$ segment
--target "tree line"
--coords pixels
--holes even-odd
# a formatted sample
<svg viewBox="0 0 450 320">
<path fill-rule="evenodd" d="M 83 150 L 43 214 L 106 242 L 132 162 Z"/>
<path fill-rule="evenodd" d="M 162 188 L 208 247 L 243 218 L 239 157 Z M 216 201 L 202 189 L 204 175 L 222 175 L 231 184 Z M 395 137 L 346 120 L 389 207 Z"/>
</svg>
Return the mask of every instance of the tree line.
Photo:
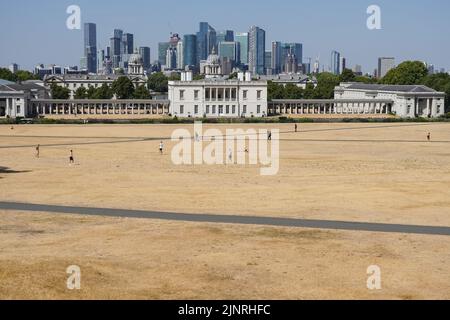
<svg viewBox="0 0 450 320">
<path fill-rule="evenodd" d="M 2 79 L 13 82 L 20 82 L 30 80 L 39 80 L 39 77 L 28 71 L 20 70 L 14 73 L 12 72 L 8 69 L 4 68 L 0 68 L 0 79 Z"/>
</svg>

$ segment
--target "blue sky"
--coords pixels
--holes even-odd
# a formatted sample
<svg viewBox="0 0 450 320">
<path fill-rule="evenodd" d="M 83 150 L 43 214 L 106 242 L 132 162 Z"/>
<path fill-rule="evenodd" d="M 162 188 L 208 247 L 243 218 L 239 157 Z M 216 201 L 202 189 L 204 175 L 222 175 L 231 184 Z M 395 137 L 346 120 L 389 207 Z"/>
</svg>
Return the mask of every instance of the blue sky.
<svg viewBox="0 0 450 320">
<path fill-rule="evenodd" d="M 450 69 L 450 20 L 448 16 L 450 9 L 450 1 L 446 0 L 306 0 L 265 1 L 261 0 L 229 0 L 220 2 L 211 0 L 121 0 L 117 1 L 85 0 L 16 0 L 12 1 L 0 0 L 0 66 L 6 66 L 15 61 L 24 69 L 30 69 L 38 63 L 64 65 L 78 65 L 83 52 L 83 34 L 81 30 L 67 30 L 66 25 L 66 8 L 73 4 L 80 5 L 82 12 L 82 22 L 97 22 L 98 46 L 105 47 L 115 27 L 135 34 L 135 46 L 150 46 L 152 50 L 152 61 L 156 58 L 158 42 L 167 40 L 171 31 L 184 34 L 197 32 L 199 21 L 207 21 L 218 30 L 227 29 L 238 31 L 247 31 L 251 25 L 258 25 L 267 31 L 267 48 L 273 40 L 289 42 L 300 42 L 304 44 L 304 58 L 320 56 L 321 64 L 329 65 L 331 50 L 340 51 L 347 59 L 349 65 L 362 64 L 365 72 L 372 72 L 379 56 L 394 56 L 399 61 L 413 59 L 426 61 L 440 68 Z M 380 5 L 382 12 L 382 30 L 369 31 L 366 26 L 366 8 L 373 4 Z"/>
</svg>

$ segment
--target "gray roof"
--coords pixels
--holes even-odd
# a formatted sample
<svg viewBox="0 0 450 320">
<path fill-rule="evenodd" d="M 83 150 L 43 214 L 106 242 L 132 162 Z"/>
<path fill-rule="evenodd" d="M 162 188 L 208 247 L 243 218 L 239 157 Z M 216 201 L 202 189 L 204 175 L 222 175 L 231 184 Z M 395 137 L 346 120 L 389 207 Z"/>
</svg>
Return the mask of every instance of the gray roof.
<svg viewBox="0 0 450 320">
<path fill-rule="evenodd" d="M 9 80 L 0 79 L 0 85 L 14 84 L 13 83 L 15 82 L 7 81 Z"/>
<path fill-rule="evenodd" d="M 0 91 L 8 92 L 27 91 L 33 91 L 46 90 L 43 86 L 33 83 L 17 84 L 19 83 L 11 83 L 9 84 L 0 84 Z"/>
<path fill-rule="evenodd" d="M 348 89 L 363 90 L 386 91 L 396 92 L 415 93 L 436 93 L 436 91 L 430 88 L 423 85 L 392 85 L 374 84 L 354 83 L 346 87 Z"/>
</svg>

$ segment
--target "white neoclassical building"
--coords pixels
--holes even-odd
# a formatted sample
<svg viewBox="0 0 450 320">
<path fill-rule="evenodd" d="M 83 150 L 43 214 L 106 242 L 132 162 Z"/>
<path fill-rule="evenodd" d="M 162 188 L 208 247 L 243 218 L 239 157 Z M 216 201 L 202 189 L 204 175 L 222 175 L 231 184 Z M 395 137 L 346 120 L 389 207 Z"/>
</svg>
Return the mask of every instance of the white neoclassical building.
<svg viewBox="0 0 450 320">
<path fill-rule="evenodd" d="M 335 100 L 349 100 L 353 99 L 358 100 L 363 100 L 369 102 L 372 100 L 391 100 L 390 112 L 398 116 L 407 118 L 422 117 L 426 117 L 433 118 L 441 116 L 445 114 L 445 93 L 436 91 L 423 85 L 384 85 L 374 84 L 352 83 L 341 83 L 335 90 Z"/>
<path fill-rule="evenodd" d="M 267 81 L 253 80 L 250 73 L 244 74 L 240 73 L 237 79 L 228 80 L 223 78 L 207 78 L 203 80 L 193 80 L 191 72 L 182 72 L 181 81 L 170 81 L 168 97 L 170 102 L 170 115 L 180 117 L 197 117 L 218 118 L 223 117 L 227 118 L 246 117 L 264 117 L 268 115 L 267 98 Z"/>
</svg>

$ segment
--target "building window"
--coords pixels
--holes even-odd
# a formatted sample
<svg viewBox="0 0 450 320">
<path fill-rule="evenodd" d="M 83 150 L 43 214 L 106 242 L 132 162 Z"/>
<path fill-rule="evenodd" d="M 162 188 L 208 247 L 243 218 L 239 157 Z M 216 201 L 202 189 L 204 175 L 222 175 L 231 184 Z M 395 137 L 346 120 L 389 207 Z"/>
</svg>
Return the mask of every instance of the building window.
<svg viewBox="0 0 450 320">
<path fill-rule="evenodd" d="M 20 114 L 21 112 L 21 106 L 17 106 L 17 114 Z"/>
<path fill-rule="evenodd" d="M 232 114 L 235 114 L 236 112 L 236 107 L 234 104 L 232 107 Z"/>
<path fill-rule="evenodd" d="M 208 105 L 206 105 L 206 114 L 209 114 L 210 108 L 210 106 Z"/>
<path fill-rule="evenodd" d="M 260 114 L 261 112 L 261 106 L 259 105 L 257 105 L 257 114 Z"/>
<path fill-rule="evenodd" d="M 230 100 L 231 93 L 231 89 L 230 88 L 226 88 L 225 91 L 225 100 L 228 101 Z"/>
<path fill-rule="evenodd" d="M 261 100 L 262 91 L 260 90 L 258 90 L 257 93 L 257 99 L 260 100 Z"/>
<path fill-rule="evenodd" d="M 237 90 L 236 88 L 232 88 L 231 93 L 231 97 L 233 101 L 235 101 L 237 97 Z"/>
<path fill-rule="evenodd" d="M 218 91 L 218 99 L 219 101 L 223 101 L 224 97 L 224 90 L 223 88 L 219 88 Z"/>
<path fill-rule="evenodd" d="M 411 112 L 411 105 L 408 105 L 407 108 L 407 114 L 410 114 Z"/>
<path fill-rule="evenodd" d="M 197 100 L 199 99 L 199 90 L 194 90 L 194 99 Z"/>
<path fill-rule="evenodd" d="M 230 112 L 230 107 L 228 104 L 226 107 L 226 114 L 229 114 Z"/>
<path fill-rule="evenodd" d="M 185 91 L 184 90 L 180 90 L 180 100 L 184 100 L 184 93 Z"/>
<path fill-rule="evenodd" d="M 248 92 L 249 91 L 245 90 L 243 92 L 243 99 L 246 100 L 248 99 Z"/>
<path fill-rule="evenodd" d="M 219 105 L 219 115 L 223 114 L 223 105 Z"/>
<path fill-rule="evenodd" d="M 437 107 L 437 112 L 438 114 L 441 113 L 441 107 L 439 104 Z"/>
<path fill-rule="evenodd" d="M 216 94 L 217 92 L 215 88 L 212 88 L 211 91 L 211 98 L 214 102 L 216 99 Z"/>
<path fill-rule="evenodd" d="M 243 107 L 243 114 L 246 114 L 247 112 L 247 107 L 245 104 Z"/>
<path fill-rule="evenodd" d="M 180 114 L 184 114 L 184 105 L 180 105 Z"/>
<path fill-rule="evenodd" d="M 212 114 L 216 114 L 216 107 L 214 104 L 212 107 Z"/>
<path fill-rule="evenodd" d="M 195 105 L 194 108 L 194 113 L 197 114 L 198 114 L 198 105 Z"/>
</svg>

